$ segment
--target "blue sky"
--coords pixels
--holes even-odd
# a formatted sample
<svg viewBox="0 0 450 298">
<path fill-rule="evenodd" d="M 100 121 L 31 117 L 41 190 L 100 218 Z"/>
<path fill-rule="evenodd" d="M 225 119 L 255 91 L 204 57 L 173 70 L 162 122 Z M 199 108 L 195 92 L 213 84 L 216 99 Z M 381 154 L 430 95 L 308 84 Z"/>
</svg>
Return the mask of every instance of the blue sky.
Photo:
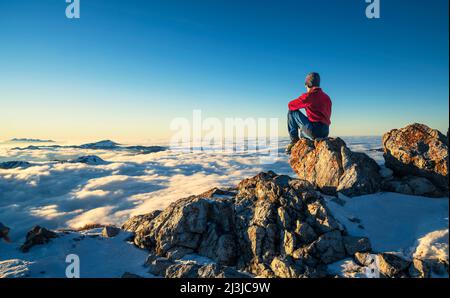
<svg viewBox="0 0 450 298">
<path fill-rule="evenodd" d="M 446 133 L 449 119 L 449 79 L 448 0 L 381 0 L 381 18 L 376 20 L 365 18 L 365 0 L 270 1 L 266 0 L 215 0 L 151 1 L 81 0 L 81 19 L 69 20 L 64 15 L 66 4 L 64 0 L 30 0 L 16 1 L 0 0 L 0 102 L 2 109 L 0 121 L 0 140 L 16 137 L 34 137 L 62 139 L 99 139 L 110 138 L 115 140 L 165 138 L 170 136 L 169 124 L 174 117 L 192 117 L 192 109 L 201 109 L 205 117 L 279 117 L 280 134 L 287 135 L 285 127 L 287 102 L 304 92 L 304 76 L 310 71 L 321 72 L 323 88 L 333 100 L 332 135 L 379 135 L 392 128 L 401 127 L 412 122 L 421 122 Z"/>
</svg>

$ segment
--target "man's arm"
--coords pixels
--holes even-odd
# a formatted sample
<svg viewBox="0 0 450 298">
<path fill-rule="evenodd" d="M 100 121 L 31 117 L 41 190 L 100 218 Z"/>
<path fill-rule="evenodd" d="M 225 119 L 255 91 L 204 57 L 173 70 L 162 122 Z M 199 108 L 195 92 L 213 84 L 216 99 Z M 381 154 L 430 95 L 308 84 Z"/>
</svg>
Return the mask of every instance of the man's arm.
<svg viewBox="0 0 450 298">
<path fill-rule="evenodd" d="M 307 100 L 307 93 L 305 93 L 298 97 L 298 98 L 293 100 L 288 103 L 288 109 L 292 111 L 300 109 L 305 108 L 309 105 L 309 102 Z"/>
</svg>

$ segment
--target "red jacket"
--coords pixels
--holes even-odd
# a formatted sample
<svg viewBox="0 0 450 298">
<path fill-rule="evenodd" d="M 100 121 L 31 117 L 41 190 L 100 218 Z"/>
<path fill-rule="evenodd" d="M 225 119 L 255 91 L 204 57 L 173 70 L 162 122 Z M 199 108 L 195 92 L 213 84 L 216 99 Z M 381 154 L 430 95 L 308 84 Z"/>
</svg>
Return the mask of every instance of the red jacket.
<svg viewBox="0 0 450 298">
<path fill-rule="evenodd" d="M 293 100 L 288 104 L 289 110 L 293 111 L 304 108 L 306 112 L 308 119 L 312 122 L 320 122 L 330 126 L 331 122 L 330 120 L 331 114 L 332 103 L 329 96 L 323 92 L 321 88 L 316 87 L 312 89 L 307 93 L 302 94 L 301 96 Z"/>
</svg>

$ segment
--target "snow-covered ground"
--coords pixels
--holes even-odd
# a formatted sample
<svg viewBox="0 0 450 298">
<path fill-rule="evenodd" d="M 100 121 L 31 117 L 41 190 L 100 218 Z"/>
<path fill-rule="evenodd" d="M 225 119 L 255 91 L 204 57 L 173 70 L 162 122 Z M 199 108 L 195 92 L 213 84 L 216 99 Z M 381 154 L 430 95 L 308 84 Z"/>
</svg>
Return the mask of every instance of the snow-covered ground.
<svg viewBox="0 0 450 298">
<path fill-rule="evenodd" d="M 130 272 L 145 277 L 152 277 L 152 274 L 147 273 L 148 269 L 143 266 L 148 253 L 139 249 L 124 240 L 131 235 L 123 231 L 113 238 L 103 238 L 101 235 L 101 229 L 95 229 L 84 232 L 64 234 L 60 233 L 59 237 L 44 245 L 33 246 L 30 251 L 26 253 L 22 253 L 14 243 L 10 244 L 4 243 L 0 244 L 0 277 L 35 277 L 57 277 L 62 278 L 66 276 L 66 269 L 73 260 L 65 260 L 68 255 L 73 254 L 79 257 L 80 271 L 80 277 L 91 278 L 120 277 L 126 272 Z"/>
<path fill-rule="evenodd" d="M 169 150 L 146 154 L 139 154 L 130 150 L 88 149 L 69 147 L 49 147 L 38 149 L 16 150 L 17 144 L 5 143 L 0 145 L 0 162 L 16 160 L 31 162 L 31 166 L 24 168 L 0 169 L 0 222 L 11 228 L 10 236 L 12 243 L 0 242 L 0 272 L 8 270 L 28 271 L 28 276 L 64 276 L 65 261 L 62 257 L 73 251 L 82 255 L 83 262 L 93 268 L 85 270 L 84 277 L 117 277 L 126 271 L 142 274 L 146 253 L 117 238 L 90 237 L 76 244 L 70 237 L 79 237 L 70 234 L 54 240 L 48 245 L 33 247 L 29 253 L 23 254 L 18 249 L 27 231 L 33 226 L 38 224 L 50 229 L 65 228 L 76 228 L 93 223 L 120 225 L 131 216 L 166 207 L 173 201 L 186 196 L 203 192 L 215 186 L 233 186 L 241 180 L 263 171 L 271 170 L 277 173 L 295 176 L 283 152 L 288 140 L 284 139 L 278 143 L 257 152 L 230 153 L 213 150 L 190 152 L 183 150 Z M 422 253 L 448 255 L 448 198 L 433 199 L 389 193 L 379 193 L 355 198 L 343 198 L 343 206 L 328 199 L 328 203 L 338 219 L 344 223 L 352 234 L 369 236 L 375 250 L 399 252 L 410 256 L 418 245 L 423 245 Z M 382 153 L 378 150 L 381 146 L 381 137 L 343 137 L 352 150 L 366 153 L 382 165 L 383 161 Z M 69 162 L 61 163 L 54 160 L 75 160 L 79 156 L 95 155 L 106 161 L 98 164 Z M 277 158 L 269 163 L 263 158 L 269 151 L 279 153 Z"/>
<path fill-rule="evenodd" d="M 428 198 L 387 192 L 348 198 L 339 194 L 341 200 L 338 204 L 333 198 L 327 198 L 327 204 L 333 214 L 346 228 L 350 235 L 357 236 L 365 236 L 369 238 L 374 252 L 394 252 L 406 259 L 410 260 L 414 257 L 424 260 L 431 259 L 442 261 L 449 258 L 448 212 L 449 204 L 448 198 Z M 350 277 L 359 277 L 352 274 L 355 263 L 350 260 L 343 260 L 329 266 L 329 270 L 339 275 Z M 445 275 L 440 277 L 449 277 Z"/>
</svg>

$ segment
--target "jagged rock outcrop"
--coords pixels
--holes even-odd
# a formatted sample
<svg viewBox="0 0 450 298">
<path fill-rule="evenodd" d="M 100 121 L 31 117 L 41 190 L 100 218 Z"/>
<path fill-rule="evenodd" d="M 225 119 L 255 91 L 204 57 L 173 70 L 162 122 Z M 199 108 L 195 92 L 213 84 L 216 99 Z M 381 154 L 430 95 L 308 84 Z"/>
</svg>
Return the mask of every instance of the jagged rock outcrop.
<svg viewBox="0 0 450 298">
<path fill-rule="evenodd" d="M 381 274 L 386 277 L 407 277 L 406 271 L 407 271 L 411 263 L 403 258 L 395 254 L 391 253 L 381 253 L 377 255 L 378 259 L 378 267 Z"/>
<path fill-rule="evenodd" d="M 314 141 L 307 139 L 301 139 L 292 149 L 289 163 L 300 179 L 303 179 L 309 182 L 326 194 L 336 194 L 336 192 L 340 192 L 348 196 L 355 196 L 377 192 L 380 189 L 381 177 L 379 173 L 380 168 L 376 162 L 364 153 L 353 152 L 348 148 L 343 140 L 339 138 L 329 138 L 324 140 L 318 140 Z"/>
<path fill-rule="evenodd" d="M 27 233 L 25 242 L 21 247 L 22 252 L 28 252 L 31 247 L 38 244 L 44 244 L 50 241 L 50 239 L 58 237 L 56 233 L 45 228 L 39 226 L 35 226 Z"/>
<path fill-rule="evenodd" d="M 448 138 L 437 130 L 432 129 L 425 125 L 415 123 L 400 129 L 394 129 L 383 135 L 383 145 L 385 162 L 386 166 L 392 169 L 395 175 L 400 177 L 411 176 L 416 176 L 425 178 L 429 180 L 439 189 L 448 195 L 449 186 L 448 177 L 448 168 L 449 164 L 448 153 Z M 410 192 L 409 188 L 405 187 L 407 193 Z"/>
<path fill-rule="evenodd" d="M 175 264 L 175 262 L 174 261 L 167 258 L 161 257 L 157 257 L 152 260 L 147 260 L 146 264 L 149 268 L 149 273 L 150 273 L 156 276 L 165 276 L 166 270 L 171 266 Z"/>
<path fill-rule="evenodd" d="M 232 267 L 256 276 L 275 277 L 317 277 L 326 275 L 325 265 L 344 258 L 348 255 L 347 251 L 367 251 L 367 240 L 360 240 L 364 245 L 358 246 L 359 241 L 352 238 L 345 241 L 346 233 L 342 225 L 333 218 L 321 197 L 308 182 L 269 172 L 241 181 L 236 189 L 224 191 L 214 189 L 199 196 L 192 196 L 175 202 L 161 212 L 157 212 L 132 218 L 123 225 L 124 229 L 135 232 L 134 243 L 155 253 L 148 261 L 155 275 L 184 276 L 196 275 L 200 268 L 183 266 L 184 274 L 169 270 L 170 266 L 175 265 L 174 260 L 182 257 L 186 254 L 194 253 L 214 260 L 218 266 Z"/>
<path fill-rule="evenodd" d="M 123 224 L 121 228 L 124 230 L 135 233 L 134 242 L 138 247 L 145 248 L 152 245 L 151 243 L 147 244 L 144 240 L 145 236 L 149 233 L 151 226 L 151 221 L 161 213 L 161 210 L 156 210 L 147 214 L 139 215 L 132 217 Z"/>
<path fill-rule="evenodd" d="M 122 230 L 114 226 L 105 226 L 102 231 L 102 236 L 106 238 L 111 238 L 117 236 L 120 232 Z"/>
<path fill-rule="evenodd" d="M 426 178 L 422 177 L 408 175 L 404 177 L 391 177 L 387 178 L 382 181 L 381 188 L 386 191 L 401 193 L 411 195 L 423 196 L 432 197 L 440 197 L 446 194 L 437 188 L 431 181 Z"/>
</svg>

